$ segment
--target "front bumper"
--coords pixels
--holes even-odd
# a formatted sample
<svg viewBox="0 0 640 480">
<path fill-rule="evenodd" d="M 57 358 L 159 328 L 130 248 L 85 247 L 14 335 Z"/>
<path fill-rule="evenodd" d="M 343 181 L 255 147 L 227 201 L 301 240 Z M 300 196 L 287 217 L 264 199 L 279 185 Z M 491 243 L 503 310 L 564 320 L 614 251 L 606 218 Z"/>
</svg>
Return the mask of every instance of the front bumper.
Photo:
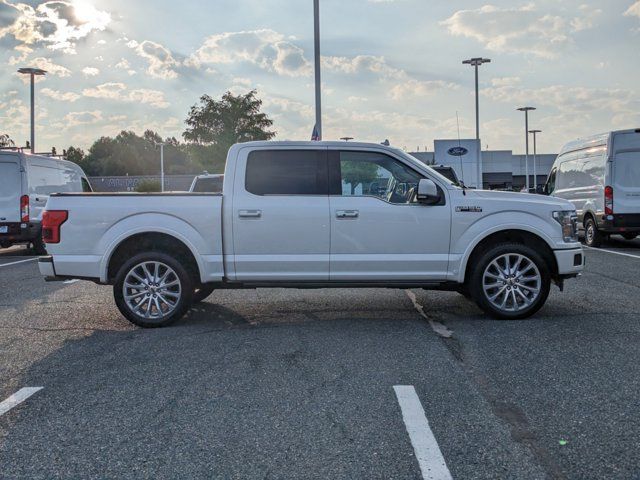
<svg viewBox="0 0 640 480">
<path fill-rule="evenodd" d="M 575 249 L 557 250 L 554 251 L 558 268 L 558 276 L 575 276 L 583 271 L 585 264 L 585 256 L 582 248 L 573 248 Z"/>
</svg>

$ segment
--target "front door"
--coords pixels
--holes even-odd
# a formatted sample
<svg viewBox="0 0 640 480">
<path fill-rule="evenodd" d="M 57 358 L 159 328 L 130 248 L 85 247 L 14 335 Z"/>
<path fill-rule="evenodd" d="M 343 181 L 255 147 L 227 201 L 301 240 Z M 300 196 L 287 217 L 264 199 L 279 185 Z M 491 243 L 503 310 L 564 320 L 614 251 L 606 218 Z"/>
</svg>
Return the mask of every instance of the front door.
<svg viewBox="0 0 640 480">
<path fill-rule="evenodd" d="M 374 151 L 346 151 L 334 150 L 329 152 L 329 160 L 331 228 L 331 251 L 330 280 L 399 281 L 446 280 L 449 254 L 451 216 L 444 189 L 440 188 L 443 200 L 437 205 L 423 205 L 415 201 L 418 182 L 424 175 L 415 170 L 407 163 L 383 153 Z"/>
<path fill-rule="evenodd" d="M 253 150 L 247 155 L 239 154 L 235 175 L 232 214 L 233 218 L 233 255 L 237 281 L 327 281 L 329 276 L 329 253 L 330 231 L 326 149 L 271 149 Z"/>
</svg>

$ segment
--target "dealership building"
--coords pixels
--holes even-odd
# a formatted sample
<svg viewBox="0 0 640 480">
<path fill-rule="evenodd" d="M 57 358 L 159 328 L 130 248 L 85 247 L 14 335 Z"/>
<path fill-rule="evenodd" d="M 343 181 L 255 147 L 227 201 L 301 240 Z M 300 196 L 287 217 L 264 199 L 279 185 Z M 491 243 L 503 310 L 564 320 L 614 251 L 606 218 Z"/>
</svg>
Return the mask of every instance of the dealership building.
<svg viewBox="0 0 640 480">
<path fill-rule="evenodd" d="M 458 177 L 468 186 L 478 187 L 479 170 L 478 159 L 478 148 L 479 144 L 476 139 L 466 140 L 434 140 L 434 152 L 409 152 L 416 158 L 429 165 L 441 165 L 453 167 Z M 494 189 L 508 189 L 519 190 L 525 186 L 526 166 L 525 154 L 515 154 L 510 150 L 486 150 L 481 152 L 482 176 L 483 188 Z M 557 156 L 556 154 L 537 154 L 535 160 L 537 183 L 544 184 L 548 175 Z M 534 186 L 534 155 L 530 153 L 528 159 L 529 166 L 530 186 Z"/>
</svg>

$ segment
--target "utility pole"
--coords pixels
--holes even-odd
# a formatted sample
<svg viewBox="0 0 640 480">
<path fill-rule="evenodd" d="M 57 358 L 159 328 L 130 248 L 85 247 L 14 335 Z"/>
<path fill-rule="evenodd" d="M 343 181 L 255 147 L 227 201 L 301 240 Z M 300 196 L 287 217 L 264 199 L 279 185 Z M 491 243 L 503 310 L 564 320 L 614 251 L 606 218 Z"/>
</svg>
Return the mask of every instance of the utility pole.
<svg viewBox="0 0 640 480">
<path fill-rule="evenodd" d="M 533 150 L 534 154 L 533 159 L 533 167 L 534 183 L 534 187 L 537 191 L 537 170 L 536 166 L 537 162 L 537 150 L 536 137 L 538 133 L 541 133 L 541 130 L 535 129 L 529 131 L 529 133 L 533 134 Z"/>
<path fill-rule="evenodd" d="M 529 192 L 530 185 L 529 172 L 528 160 L 529 152 L 529 138 L 528 119 L 528 115 L 529 111 L 537 110 L 536 108 L 527 106 L 528 107 L 521 107 L 516 110 L 525 112 L 525 167 L 526 181 L 525 183 L 526 191 Z"/>
<path fill-rule="evenodd" d="M 31 127 L 30 138 L 30 147 L 31 153 L 35 153 L 35 83 L 35 76 L 44 76 L 46 73 L 46 71 L 38 68 L 21 68 L 17 71 L 22 74 L 26 74 L 30 75 L 30 102 L 31 106 L 30 115 L 30 123 Z"/>
<path fill-rule="evenodd" d="M 317 140 L 322 140 L 322 126 L 321 103 L 321 68 L 320 45 L 320 32 L 319 9 L 319 0 L 314 0 L 314 47 L 315 81 L 315 117 L 317 136 Z"/>
<path fill-rule="evenodd" d="M 476 126 L 476 136 L 478 152 L 477 155 L 479 182 L 478 188 L 483 189 L 483 174 L 479 128 L 479 90 L 478 67 L 485 63 L 490 63 L 492 59 L 477 57 L 462 61 L 464 62 L 461 63 L 473 66 L 475 71 L 475 104 Z"/>
</svg>

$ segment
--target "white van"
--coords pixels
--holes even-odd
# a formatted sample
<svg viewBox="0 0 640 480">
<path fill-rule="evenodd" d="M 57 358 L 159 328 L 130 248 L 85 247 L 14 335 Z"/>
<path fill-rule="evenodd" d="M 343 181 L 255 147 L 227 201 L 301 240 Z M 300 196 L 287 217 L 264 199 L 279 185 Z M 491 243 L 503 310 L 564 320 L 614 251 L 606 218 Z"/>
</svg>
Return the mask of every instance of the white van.
<svg viewBox="0 0 640 480">
<path fill-rule="evenodd" d="M 585 243 L 589 246 L 598 247 L 609 234 L 619 234 L 629 240 L 634 239 L 640 232 L 640 129 L 631 129 L 611 132 L 571 142 L 563 147 L 553 166 L 544 189 L 544 193 L 568 200 L 575 205 L 579 221 L 585 232 Z"/>
<path fill-rule="evenodd" d="M 32 245 L 36 252 L 42 254 L 46 253 L 41 238 L 41 216 L 50 194 L 60 192 L 88 192 L 93 191 L 83 170 L 77 164 L 59 158 L 28 154 L 15 150 L 0 150 L 0 248 L 6 248 L 12 245 L 26 243 Z"/>
</svg>

